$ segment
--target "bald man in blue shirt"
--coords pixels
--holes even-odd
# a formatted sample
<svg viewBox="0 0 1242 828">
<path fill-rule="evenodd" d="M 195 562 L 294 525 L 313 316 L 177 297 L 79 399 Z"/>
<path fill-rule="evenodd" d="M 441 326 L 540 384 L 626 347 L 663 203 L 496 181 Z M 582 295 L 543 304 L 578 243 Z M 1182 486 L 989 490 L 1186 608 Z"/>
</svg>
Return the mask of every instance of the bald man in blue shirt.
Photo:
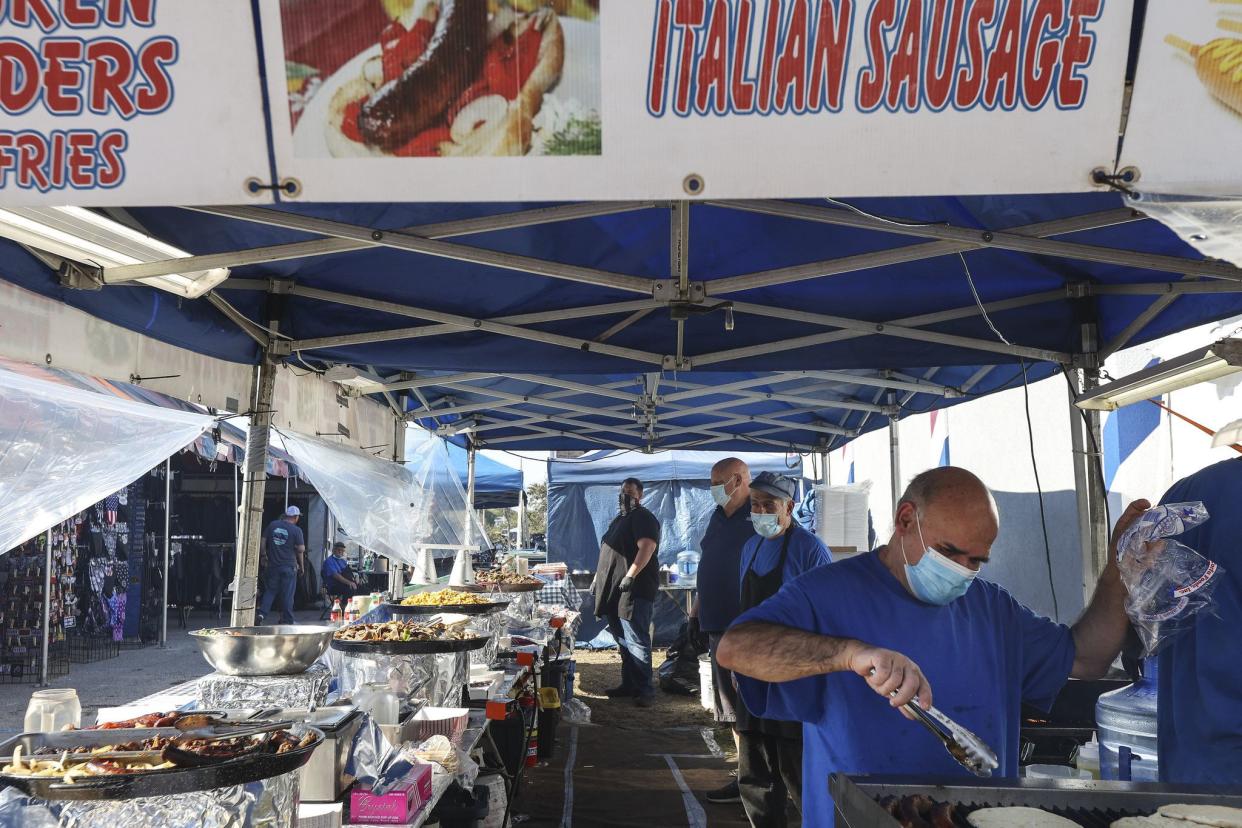
<svg viewBox="0 0 1242 828">
<path fill-rule="evenodd" d="M 1048 709 L 1069 676 L 1094 679 L 1103 676 L 1121 650 L 1130 624 L 1124 608 L 1125 591 L 1116 564 L 1116 540 L 1150 504 L 1143 500 L 1131 504 L 1115 528 L 1108 561 L 1088 608 L 1072 629 L 1036 615 L 999 587 L 975 577 L 988 559 L 999 525 L 994 499 L 980 480 L 965 469 L 946 466 L 917 475 L 898 503 L 890 542 L 871 553 L 818 568 L 785 585 L 777 595 L 739 617 L 721 641 L 717 659 L 736 673 L 741 697 L 753 714 L 803 722 L 803 825 L 825 826 L 835 822 L 827 778 L 831 773 L 942 776 L 969 775 L 900 707 L 914 699 L 926 709 L 935 701 L 938 708 L 989 744 L 999 756 L 999 776 L 1017 777 L 1021 705 L 1024 701 Z"/>
</svg>

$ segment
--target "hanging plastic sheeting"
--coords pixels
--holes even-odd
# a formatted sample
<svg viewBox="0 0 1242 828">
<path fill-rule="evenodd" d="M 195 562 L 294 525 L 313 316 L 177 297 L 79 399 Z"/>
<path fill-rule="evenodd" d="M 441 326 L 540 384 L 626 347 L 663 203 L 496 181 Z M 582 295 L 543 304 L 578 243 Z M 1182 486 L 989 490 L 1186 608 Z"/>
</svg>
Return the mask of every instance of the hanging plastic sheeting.
<svg viewBox="0 0 1242 828">
<path fill-rule="evenodd" d="M 7 551 L 131 483 L 170 456 L 190 444 L 215 423 L 213 416 L 158 407 L 76 388 L 0 369 L 0 553 Z"/>
<path fill-rule="evenodd" d="M 405 468 L 410 471 L 426 499 L 427 517 L 426 533 L 416 538 L 416 543 L 440 552 L 463 546 L 472 548 L 489 546 L 484 529 L 478 518 L 477 511 L 468 509 L 466 492 L 462 478 L 458 474 L 444 440 L 432 440 L 411 448 L 407 447 Z M 470 528 L 466 529 L 467 515 Z"/>
<path fill-rule="evenodd" d="M 477 545 L 484 535 L 475 521 L 470 543 L 465 536 L 466 500 L 442 445 L 429 444 L 410 455 L 404 466 L 358 450 L 294 432 L 276 431 L 305 478 L 315 487 L 346 534 L 360 545 L 392 559 L 412 564 L 422 547 L 445 548 Z"/>
<path fill-rule="evenodd" d="M 1143 192 L 1127 198 L 1133 206 L 1175 232 L 1183 240 L 1207 256 L 1242 266 L 1242 197 L 1209 197 L 1185 195 L 1159 194 Z"/>
</svg>

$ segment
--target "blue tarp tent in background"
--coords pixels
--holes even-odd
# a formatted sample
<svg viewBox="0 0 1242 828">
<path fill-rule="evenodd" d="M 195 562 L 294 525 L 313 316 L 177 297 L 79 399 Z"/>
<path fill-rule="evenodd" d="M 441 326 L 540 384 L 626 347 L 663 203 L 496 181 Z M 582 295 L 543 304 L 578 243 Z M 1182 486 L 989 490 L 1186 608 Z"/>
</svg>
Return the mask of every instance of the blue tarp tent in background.
<svg viewBox="0 0 1242 828">
<path fill-rule="evenodd" d="M 688 550 L 701 551 L 698 544 L 714 505 L 710 496 L 710 470 L 716 461 L 733 455 L 726 453 L 695 451 L 672 451 L 653 454 L 602 451 L 589 453 L 574 459 L 548 460 L 548 561 L 564 561 L 571 570 L 595 570 L 601 536 L 617 513 L 620 481 L 634 476 L 644 482 L 644 504 L 660 521 L 662 534 L 659 553 L 661 565 L 672 563 L 679 552 Z M 744 453 L 737 455 L 746 461 L 754 474 L 765 469 L 801 478 L 802 465 L 800 456 L 771 453 Z"/>
<path fill-rule="evenodd" d="M 477 454 L 475 467 L 475 508 L 480 509 L 492 509 L 513 508 L 519 505 L 521 493 L 524 487 L 522 471 L 490 459 L 482 454 Z M 449 457 L 464 489 L 468 486 L 468 451 L 450 441 L 446 441 Z M 421 428 L 407 429 L 407 444 L 411 445 L 418 441 L 437 438 Z"/>
<path fill-rule="evenodd" d="M 598 559 L 599 539 L 617 513 L 620 482 L 627 477 L 636 477 L 644 482 L 644 505 L 659 518 L 662 534 L 659 554 L 661 565 L 673 562 L 678 552 L 689 550 L 700 551 L 699 542 L 714 506 L 710 497 L 710 471 L 715 462 L 731 454 L 699 451 L 672 451 L 649 454 L 629 451 L 588 453 L 576 459 L 548 460 L 548 560 L 566 562 L 570 569 L 594 570 Z M 664 647 L 673 641 L 685 619 L 684 609 L 662 593 L 654 612 L 655 642 Z M 766 470 L 802 477 L 802 460 L 797 454 L 761 453 L 737 454 L 749 464 L 752 474 Z M 593 617 L 594 604 L 587 595 L 579 640 L 592 641 L 604 625 Z"/>
</svg>

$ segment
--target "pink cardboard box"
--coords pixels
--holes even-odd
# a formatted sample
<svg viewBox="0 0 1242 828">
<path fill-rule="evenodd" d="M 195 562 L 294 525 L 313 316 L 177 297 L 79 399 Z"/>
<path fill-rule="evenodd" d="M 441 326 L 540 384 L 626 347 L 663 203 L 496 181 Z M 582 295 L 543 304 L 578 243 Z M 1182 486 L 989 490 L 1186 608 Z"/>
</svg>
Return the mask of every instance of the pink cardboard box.
<svg viewBox="0 0 1242 828">
<path fill-rule="evenodd" d="M 399 825 L 411 823 L 432 797 L 432 766 L 428 764 L 415 765 L 405 778 L 386 793 L 378 796 L 372 793 L 369 786 L 356 785 L 351 789 L 350 802 L 350 824 L 392 824 Z"/>
</svg>

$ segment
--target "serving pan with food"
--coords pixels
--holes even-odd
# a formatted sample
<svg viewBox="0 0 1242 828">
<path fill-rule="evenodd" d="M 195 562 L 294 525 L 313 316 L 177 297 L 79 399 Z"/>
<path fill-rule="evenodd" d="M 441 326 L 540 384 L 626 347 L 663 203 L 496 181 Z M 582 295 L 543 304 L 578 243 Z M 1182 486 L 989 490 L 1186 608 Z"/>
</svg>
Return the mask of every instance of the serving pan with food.
<svg viewBox="0 0 1242 828">
<path fill-rule="evenodd" d="M 499 592 L 529 592 L 536 591 L 546 586 L 546 582 L 534 577 L 520 574 L 505 570 L 482 570 L 475 573 L 476 585 L 486 591 Z"/>
<path fill-rule="evenodd" d="M 29 795 L 52 800 L 102 800 L 169 795 L 245 784 L 296 770 L 306 763 L 324 736 L 317 728 L 280 722 L 245 728 L 233 727 L 187 720 L 183 727 L 101 729 L 21 734 L 0 745 L 0 783 L 13 786 Z"/>
<path fill-rule="evenodd" d="M 468 615 L 487 615 L 501 610 L 510 603 L 506 601 L 494 601 L 475 593 L 451 589 L 446 589 L 433 592 L 422 592 L 409 596 L 398 602 L 390 602 L 385 605 L 395 615 L 425 615 L 443 612 L 450 612 Z"/>
<path fill-rule="evenodd" d="M 471 651 L 485 647 L 490 638 L 486 636 L 477 636 L 460 629 L 460 625 L 437 622 L 425 624 L 396 620 L 382 623 L 354 624 L 338 630 L 331 644 L 333 649 L 349 654 L 412 655 Z"/>
</svg>

